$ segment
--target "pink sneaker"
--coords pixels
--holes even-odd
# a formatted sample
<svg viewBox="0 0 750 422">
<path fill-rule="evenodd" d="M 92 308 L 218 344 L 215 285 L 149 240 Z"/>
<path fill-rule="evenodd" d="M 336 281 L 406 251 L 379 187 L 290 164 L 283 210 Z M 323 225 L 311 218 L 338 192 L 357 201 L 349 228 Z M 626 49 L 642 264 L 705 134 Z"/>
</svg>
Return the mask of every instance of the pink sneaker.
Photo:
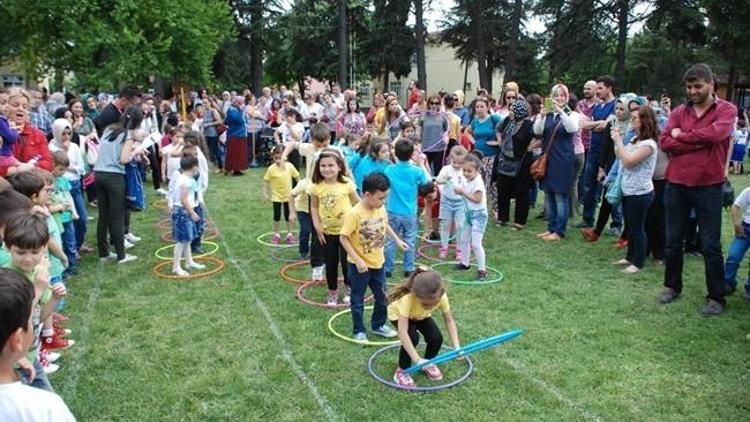
<svg viewBox="0 0 750 422">
<path fill-rule="evenodd" d="M 455 254 L 455 260 L 461 262 L 462 260 L 462 254 L 460 250 L 460 249 L 457 248 Z"/>
<path fill-rule="evenodd" d="M 416 388 L 416 384 L 410 375 L 405 373 L 401 368 L 397 368 L 395 372 L 393 377 L 393 381 L 400 387 L 408 389 L 412 389 Z"/>
<path fill-rule="evenodd" d="M 431 381 L 439 381 L 443 379 L 443 376 L 441 372 L 437 366 L 433 364 L 429 365 L 427 365 L 422 368 L 423 371 Z"/>
<path fill-rule="evenodd" d="M 337 302 L 338 296 L 337 290 L 330 290 L 328 296 L 326 304 L 329 307 L 333 307 L 337 306 Z"/>
<path fill-rule="evenodd" d="M 438 258 L 442 260 L 446 259 L 448 254 L 448 249 L 449 248 L 445 247 L 446 248 L 440 247 L 439 251 Z"/>
<path fill-rule="evenodd" d="M 278 245 L 280 242 L 281 238 L 279 234 L 277 233 L 275 234 L 274 234 L 271 240 L 272 243 Z"/>
<path fill-rule="evenodd" d="M 296 243 L 296 241 L 295 237 L 292 233 L 288 233 L 286 237 L 286 243 L 288 244 L 292 244 Z"/>
</svg>

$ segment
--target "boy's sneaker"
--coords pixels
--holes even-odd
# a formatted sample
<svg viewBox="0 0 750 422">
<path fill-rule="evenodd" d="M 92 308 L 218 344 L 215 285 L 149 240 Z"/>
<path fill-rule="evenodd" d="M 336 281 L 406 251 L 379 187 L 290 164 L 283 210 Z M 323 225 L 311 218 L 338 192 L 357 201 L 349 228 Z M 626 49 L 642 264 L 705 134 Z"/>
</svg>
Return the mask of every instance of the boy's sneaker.
<svg viewBox="0 0 750 422">
<path fill-rule="evenodd" d="M 468 265 L 463 265 L 465 264 L 458 262 L 454 267 L 455 270 L 469 270 L 471 267 Z"/>
<path fill-rule="evenodd" d="M 296 241 L 295 237 L 292 233 L 288 233 L 286 237 L 286 243 L 288 244 L 292 244 L 296 243 Z"/>
<path fill-rule="evenodd" d="M 65 349 L 69 348 L 75 344 L 74 340 L 63 339 L 62 337 L 56 336 L 50 336 L 46 337 L 42 337 L 41 348 L 46 350 L 50 350 Z"/>
<path fill-rule="evenodd" d="M 447 247 L 443 248 L 444 247 L 440 247 L 438 257 L 439 259 L 444 260 L 447 258 L 448 253 L 448 249 Z"/>
<path fill-rule="evenodd" d="M 206 268 L 207 267 L 203 264 L 200 264 L 196 262 L 192 262 L 192 263 L 186 265 L 186 268 L 189 269 L 193 269 L 202 270 Z"/>
<path fill-rule="evenodd" d="M 368 340 L 367 336 L 365 332 L 358 332 L 360 333 L 356 333 L 353 337 L 354 340 L 360 342 L 367 342 Z"/>
<path fill-rule="evenodd" d="M 393 376 L 393 380 L 399 387 L 407 389 L 413 389 L 417 387 L 410 375 L 405 373 L 401 368 L 397 368 Z"/>
<path fill-rule="evenodd" d="M 63 337 L 71 334 L 72 330 L 65 328 L 55 326 L 53 321 L 53 327 L 54 335 L 57 336 Z"/>
<path fill-rule="evenodd" d="M 60 359 L 61 355 L 60 353 L 54 352 L 47 350 L 40 350 L 39 358 L 41 362 L 42 361 L 45 360 L 50 363 L 54 363 L 58 360 Z"/>
<path fill-rule="evenodd" d="M 40 361 L 40 364 L 42 364 L 43 370 L 45 374 L 46 375 L 50 375 L 58 371 L 59 369 L 59 365 L 57 364 L 46 361 Z"/>
<path fill-rule="evenodd" d="M 124 241 L 124 249 L 127 250 L 132 248 L 135 246 L 134 243 L 131 242 L 126 239 Z"/>
<path fill-rule="evenodd" d="M 117 259 L 117 254 L 112 252 L 110 252 L 108 256 L 104 257 L 100 257 L 100 262 L 104 262 Z"/>
<path fill-rule="evenodd" d="M 335 307 L 337 304 L 337 291 L 335 290 L 331 290 L 333 291 L 329 291 L 329 292 L 326 304 L 329 307 Z"/>
<path fill-rule="evenodd" d="M 186 277 L 190 275 L 188 272 L 181 268 L 173 268 L 172 273 L 173 274 L 178 277 Z"/>
<path fill-rule="evenodd" d="M 279 233 L 275 233 L 272 238 L 271 241 L 273 244 L 277 245 L 280 243 L 281 239 L 281 237 Z"/>
<path fill-rule="evenodd" d="M 136 243 L 142 240 L 143 239 L 131 233 L 128 233 L 124 235 L 125 240 L 126 240 L 131 243 Z"/>
<path fill-rule="evenodd" d="M 347 305 L 350 305 L 351 301 L 351 288 L 348 286 L 346 286 L 345 289 L 345 294 L 343 299 L 343 303 Z"/>
<path fill-rule="evenodd" d="M 388 338 L 392 338 L 397 336 L 397 332 L 387 325 L 384 325 L 373 330 L 373 333 L 381 337 Z"/>
<path fill-rule="evenodd" d="M 439 381 L 443 379 L 443 376 L 441 372 L 437 366 L 433 364 L 431 364 L 423 367 L 422 369 L 429 379 L 433 381 Z"/>
<path fill-rule="evenodd" d="M 118 262 L 119 264 L 123 264 L 134 261 L 138 259 L 138 257 L 133 255 L 127 254 L 126 254 L 124 258 L 119 260 Z"/>
<path fill-rule="evenodd" d="M 312 280 L 315 281 L 323 281 L 325 266 L 323 265 L 317 267 L 313 267 L 312 272 Z"/>
<path fill-rule="evenodd" d="M 478 270 L 477 273 L 477 279 L 480 281 L 485 281 L 487 278 L 487 271 L 485 270 Z"/>
</svg>

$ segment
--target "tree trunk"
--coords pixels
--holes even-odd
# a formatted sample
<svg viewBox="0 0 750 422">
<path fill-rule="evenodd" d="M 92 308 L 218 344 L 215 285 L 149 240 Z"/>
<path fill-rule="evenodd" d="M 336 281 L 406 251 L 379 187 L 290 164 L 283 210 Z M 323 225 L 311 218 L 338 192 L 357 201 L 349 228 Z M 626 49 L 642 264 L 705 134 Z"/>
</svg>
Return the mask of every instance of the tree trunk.
<svg viewBox="0 0 750 422">
<path fill-rule="evenodd" d="M 467 94 L 467 90 L 468 76 L 468 70 L 470 62 L 467 59 L 464 63 L 464 77 L 463 81 L 462 90 L 466 94 Z"/>
<path fill-rule="evenodd" d="M 348 88 L 348 47 L 347 36 L 348 32 L 347 27 L 347 0 L 338 0 L 338 33 L 339 55 L 339 84 L 343 90 L 344 89 Z"/>
<path fill-rule="evenodd" d="M 491 82 L 487 72 L 486 49 L 486 43 L 483 12 L 485 7 L 484 0 L 479 0 L 472 2 L 472 8 L 474 35 L 474 40 L 477 44 L 476 49 L 480 88 L 487 88 Z"/>
<path fill-rule="evenodd" d="M 425 31 L 423 19 L 423 0 L 414 0 L 415 12 L 415 33 L 416 49 L 417 69 L 419 89 L 427 91 L 426 59 L 425 56 Z"/>
<path fill-rule="evenodd" d="M 521 17 L 523 13 L 523 0 L 515 0 L 510 25 L 510 35 L 508 52 L 506 58 L 506 62 L 504 76 L 504 82 L 509 81 L 513 81 L 515 77 L 516 65 L 518 50 Z"/>
<path fill-rule="evenodd" d="M 385 93 L 389 92 L 389 85 L 390 71 L 387 69 L 385 69 L 383 77 L 383 93 Z"/>
<path fill-rule="evenodd" d="M 618 38 L 616 60 L 615 80 L 617 85 L 624 86 L 625 80 L 625 68 L 626 56 L 625 58 L 629 21 L 629 16 L 630 0 L 618 0 Z"/>
<path fill-rule="evenodd" d="M 255 0 L 252 5 L 251 12 L 251 24 L 253 28 L 250 34 L 251 46 L 250 51 L 251 73 L 250 89 L 256 97 L 261 95 L 264 69 L 263 66 L 263 53 L 264 45 L 262 32 L 263 24 L 263 0 Z"/>
<path fill-rule="evenodd" d="M 735 98 L 734 99 L 735 93 L 735 89 L 737 82 L 738 77 L 737 76 L 737 72 L 736 65 L 734 61 L 732 61 L 729 68 L 728 78 L 727 80 L 726 97 L 725 99 L 730 102 L 734 102 Z"/>
</svg>

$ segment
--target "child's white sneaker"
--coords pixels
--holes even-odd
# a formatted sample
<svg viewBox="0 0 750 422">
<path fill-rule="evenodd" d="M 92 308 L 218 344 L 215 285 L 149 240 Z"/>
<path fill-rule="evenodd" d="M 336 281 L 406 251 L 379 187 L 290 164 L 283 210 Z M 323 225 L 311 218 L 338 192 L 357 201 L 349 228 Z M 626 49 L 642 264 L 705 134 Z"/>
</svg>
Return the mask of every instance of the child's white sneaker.
<svg viewBox="0 0 750 422">
<path fill-rule="evenodd" d="M 350 305 L 351 301 L 351 297 L 350 299 L 351 293 L 351 288 L 348 286 L 346 286 L 345 290 L 345 294 L 343 299 L 343 303 L 347 305 Z"/>
<path fill-rule="evenodd" d="M 136 243 L 142 240 L 141 238 L 131 233 L 128 233 L 124 235 L 125 240 L 126 240 L 132 243 Z"/>
<path fill-rule="evenodd" d="M 126 239 L 124 241 L 124 249 L 127 250 L 128 250 L 134 247 L 135 245 L 131 242 Z"/>
<path fill-rule="evenodd" d="M 119 260 L 118 261 L 119 264 L 122 264 L 137 260 L 138 259 L 137 256 L 126 254 L 124 258 Z"/>
<path fill-rule="evenodd" d="M 338 294 L 336 290 L 331 290 L 329 292 L 326 304 L 329 307 L 335 307 L 337 306 L 337 302 Z"/>
<path fill-rule="evenodd" d="M 322 265 L 317 267 L 313 267 L 312 272 L 312 280 L 315 281 L 323 281 L 325 267 L 326 266 Z"/>
<path fill-rule="evenodd" d="M 187 269 L 193 269 L 202 270 L 206 268 L 207 267 L 203 264 L 200 264 L 196 262 L 193 262 L 186 265 Z"/>
<path fill-rule="evenodd" d="M 177 276 L 180 277 L 186 277 L 190 275 L 188 272 L 181 268 L 173 268 L 172 273 Z"/>
</svg>

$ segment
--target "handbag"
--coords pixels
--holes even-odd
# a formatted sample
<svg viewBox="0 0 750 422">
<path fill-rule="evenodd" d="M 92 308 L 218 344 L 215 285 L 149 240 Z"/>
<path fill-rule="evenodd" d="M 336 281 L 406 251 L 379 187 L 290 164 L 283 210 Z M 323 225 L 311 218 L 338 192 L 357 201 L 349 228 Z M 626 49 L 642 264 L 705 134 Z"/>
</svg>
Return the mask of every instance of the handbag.
<svg viewBox="0 0 750 422">
<path fill-rule="evenodd" d="M 226 132 L 227 128 L 227 127 L 224 123 L 220 123 L 220 124 L 216 126 L 217 132 L 219 136 L 220 136 Z"/>
<path fill-rule="evenodd" d="M 508 157 L 505 154 L 501 153 L 497 155 L 496 162 L 496 173 L 500 175 L 513 178 L 517 177 L 522 165 L 523 159 L 516 159 Z"/>
<path fill-rule="evenodd" d="M 536 160 L 531 164 L 530 171 L 533 180 L 538 181 L 544 178 L 546 174 L 547 162 L 548 158 L 548 154 L 556 139 L 556 134 L 562 123 L 563 122 L 559 122 L 553 130 L 550 141 L 542 155 Z"/>
<path fill-rule="evenodd" d="M 614 207 L 618 206 L 622 201 L 623 196 L 622 185 L 622 181 L 623 173 L 622 169 L 621 169 L 614 181 L 607 187 L 606 200 Z"/>
</svg>

